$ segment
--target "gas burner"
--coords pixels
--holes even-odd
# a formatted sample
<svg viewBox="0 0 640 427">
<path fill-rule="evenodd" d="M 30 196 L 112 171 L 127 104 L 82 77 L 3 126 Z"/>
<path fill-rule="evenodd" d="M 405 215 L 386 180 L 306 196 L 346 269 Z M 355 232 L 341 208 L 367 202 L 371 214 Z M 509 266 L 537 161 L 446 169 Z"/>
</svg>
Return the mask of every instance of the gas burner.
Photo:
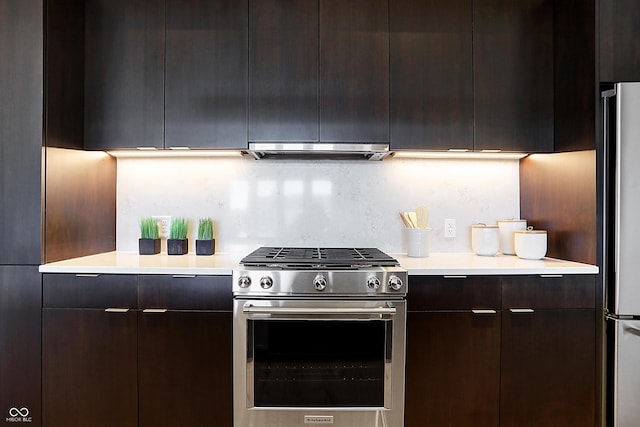
<svg viewBox="0 0 640 427">
<path fill-rule="evenodd" d="M 301 247 L 261 247 L 242 259 L 240 263 L 247 267 L 259 267 L 275 269 L 289 269 L 304 270 L 325 268 L 338 269 L 356 269 L 387 266 L 399 266 L 398 261 L 376 248 L 323 248 Z"/>
</svg>

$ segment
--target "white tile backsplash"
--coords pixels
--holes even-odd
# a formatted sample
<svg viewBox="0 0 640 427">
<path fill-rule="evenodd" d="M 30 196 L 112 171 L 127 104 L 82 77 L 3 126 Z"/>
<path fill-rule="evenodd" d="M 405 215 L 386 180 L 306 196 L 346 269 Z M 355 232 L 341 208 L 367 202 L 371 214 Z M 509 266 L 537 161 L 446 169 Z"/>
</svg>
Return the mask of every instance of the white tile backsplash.
<svg viewBox="0 0 640 427">
<path fill-rule="evenodd" d="M 470 225 L 476 222 L 495 223 L 498 219 L 519 217 L 519 164 L 518 160 L 390 159 L 381 162 L 320 160 L 316 161 L 266 160 L 205 158 L 172 159 L 164 158 L 119 158 L 118 162 L 117 189 L 117 251 L 136 251 L 140 218 L 155 215 L 185 216 L 190 220 L 190 251 L 193 251 L 198 218 L 207 216 L 215 219 L 217 251 L 245 253 L 263 245 L 276 246 L 346 246 L 377 247 L 389 253 L 406 253 L 406 242 L 398 212 L 414 210 L 421 203 L 430 209 L 431 252 L 470 252 Z M 444 218 L 455 218 L 457 222 L 457 238 L 445 239 L 443 234 Z"/>
</svg>

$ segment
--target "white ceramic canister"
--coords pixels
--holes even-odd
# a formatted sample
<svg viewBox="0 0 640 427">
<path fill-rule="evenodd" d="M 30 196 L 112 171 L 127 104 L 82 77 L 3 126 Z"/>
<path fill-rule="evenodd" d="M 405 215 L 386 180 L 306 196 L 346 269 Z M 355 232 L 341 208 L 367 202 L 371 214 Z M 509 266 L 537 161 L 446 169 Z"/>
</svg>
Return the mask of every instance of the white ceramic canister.
<svg viewBox="0 0 640 427">
<path fill-rule="evenodd" d="M 472 227 L 472 234 L 471 238 L 472 242 L 472 251 L 478 255 L 485 256 L 495 256 L 498 252 L 500 243 L 498 225 L 474 224 Z"/>
<path fill-rule="evenodd" d="M 410 257 L 429 257 L 430 247 L 429 237 L 431 229 L 429 226 L 425 228 L 406 228 L 407 244 L 407 255 Z"/>
<path fill-rule="evenodd" d="M 547 231 L 543 230 L 534 230 L 530 226 L 527 230 L 514 232 L 514 244 L 516 255 L 521 258 L 526 259 L 533 259 L 535 260 L 543 258 L 546 254 L 547 250 Z"/>
<path fill-rule="evenodd" d="M 499 229 L 500 241 L 500 251 L 506 255 L 515 255 L 514 240 L 514 231 L 527 230 L 527 221 L 523 219 L 506 219 L 497 221 Z"/>
</svg>

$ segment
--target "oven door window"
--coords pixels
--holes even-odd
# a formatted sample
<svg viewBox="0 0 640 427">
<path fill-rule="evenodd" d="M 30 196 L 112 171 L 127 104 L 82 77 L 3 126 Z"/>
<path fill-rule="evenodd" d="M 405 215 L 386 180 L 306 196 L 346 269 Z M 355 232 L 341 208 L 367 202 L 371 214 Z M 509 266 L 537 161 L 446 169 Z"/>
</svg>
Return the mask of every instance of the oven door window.
<svg viewBox="0 0 640 427">
<path fill-rule="evenodd" d="M 249 320 L 248 325 L 249 356 L 253 365 L 253 384 L 248 384 L 248 388 L 253 390 L 253 407 L 385 407 L 385 363 L 389 361 L 391 337 L 391 320 L 352 321 L 334 320 Z"/>
</svg>

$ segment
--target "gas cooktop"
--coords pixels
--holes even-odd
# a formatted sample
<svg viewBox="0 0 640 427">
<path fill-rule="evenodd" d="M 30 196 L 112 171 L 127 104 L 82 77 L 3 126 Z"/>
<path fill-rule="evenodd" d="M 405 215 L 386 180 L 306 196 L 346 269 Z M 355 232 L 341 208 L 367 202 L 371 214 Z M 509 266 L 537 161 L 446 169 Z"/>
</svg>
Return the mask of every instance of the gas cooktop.
<svg viewBox="0 0 640 427">
<path fill-rule="evenodd" d="M 398 266 L 400 262 L 376 248 L 323 248 L 301 247 L 261 247 L 245 257 L 239 262 L 246 267 L 258 267 L 282 269 L 314 269 L 319 267 L 337 269 L 350 269 L 389 266 Z"/>
</svg>

